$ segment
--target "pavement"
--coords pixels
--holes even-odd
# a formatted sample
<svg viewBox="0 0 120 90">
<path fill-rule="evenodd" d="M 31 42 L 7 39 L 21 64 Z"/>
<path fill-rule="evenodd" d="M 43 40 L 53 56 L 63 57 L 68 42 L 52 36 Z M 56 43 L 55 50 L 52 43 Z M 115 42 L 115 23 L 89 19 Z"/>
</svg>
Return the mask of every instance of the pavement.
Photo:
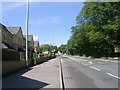
<svg viewBox="0 0 120 90">
<path fill-rule="evenodd" d="M 60 62 L 59 64 L 60 60 L 59 58 L 55 58 L 43 63 L 29 68 L 24 70 L 22 70 L 16 73 L 14 73 L 3 78 L 2 81 L 2 87 L 3 89 L 8 88 L 33 88 L 35 89 L 36 87 L 36 90 L 43 88 L 60 88 Z"/>
<path fill-rule="evenodd" d="M 119 71 L 118 68 L 119 68 L 118 61 L 109 60 L 95 59 L 87 58 L 83 58 L 71 56 L 67 56 L 63 55 L 61 59 L 62 59 L 62 63 L 63 73 L 64 84 L 65 88 L 109 88 L 113 89 L 114 88 L 118 88 L 120 83 L 119 82 L 120 78 L 118 72 Z"/>
</svg>

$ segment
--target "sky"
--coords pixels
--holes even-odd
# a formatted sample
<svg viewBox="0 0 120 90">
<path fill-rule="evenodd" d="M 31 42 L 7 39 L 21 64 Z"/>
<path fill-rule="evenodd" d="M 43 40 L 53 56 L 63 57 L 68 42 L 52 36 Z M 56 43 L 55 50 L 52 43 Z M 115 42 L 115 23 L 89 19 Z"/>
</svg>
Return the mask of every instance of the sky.
<svg viewBox="0 0 120 90">
<path fill-rule="evenodd" d="M 53 45 L 53 44 L 59 47 L 62 44 L 66 44 L 69 39 L 71 35 L 71 27 L 76 25 L 76 17 L 79 13 L 84 5 L 82 2 L 30 2 L 29 5 L 29 35 L 33 35 L 34 36 L 34 40 L 40 42 L 40 44 L 49 44 Z M 23 35 L 27 34 L 26 33 L 26 3 L 24 2 L 6 2 L 2 3 L 2 24 L 3 24 L 7 27 L 21 26 L 22 27 Z"/>
</svg>

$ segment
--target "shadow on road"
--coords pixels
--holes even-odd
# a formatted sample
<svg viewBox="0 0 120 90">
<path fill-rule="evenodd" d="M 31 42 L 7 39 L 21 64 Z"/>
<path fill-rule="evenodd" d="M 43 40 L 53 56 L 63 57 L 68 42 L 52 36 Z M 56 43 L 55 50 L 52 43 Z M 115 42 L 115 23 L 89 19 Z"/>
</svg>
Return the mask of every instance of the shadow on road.
<svg viewBox="0 0 120 90">
<path fill-rule="evenodd" d="M 22 76 L 24 73 L 28 72 L 33 68 L 27 68 L 29 69 L 22 70 L 18 72 L 5 77 L 2 79 L 2 87 L 3 89 L 1 90 L 10 90 L 8 89 L 13 90 L 17 90 L 21 88 L 22 90 L 24 89 L 27 90 L 25 89 L 30 89 L 37 90 L 46 86 L 50 84 L 36 80 L 26 77 Z"/>
</svg>

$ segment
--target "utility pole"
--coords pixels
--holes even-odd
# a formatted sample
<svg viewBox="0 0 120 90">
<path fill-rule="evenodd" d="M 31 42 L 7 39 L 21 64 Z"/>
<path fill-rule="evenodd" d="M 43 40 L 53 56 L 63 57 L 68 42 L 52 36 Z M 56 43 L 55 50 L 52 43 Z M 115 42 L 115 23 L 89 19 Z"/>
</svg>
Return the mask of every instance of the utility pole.
<svg viewBox="0 0 120 90">
<path fill-rule="evenodd" d="M 28 68 L 28 31 L 29 19 L 29 0 L 27 0 L 26 15 L 26 65 Z"/>
</svg>

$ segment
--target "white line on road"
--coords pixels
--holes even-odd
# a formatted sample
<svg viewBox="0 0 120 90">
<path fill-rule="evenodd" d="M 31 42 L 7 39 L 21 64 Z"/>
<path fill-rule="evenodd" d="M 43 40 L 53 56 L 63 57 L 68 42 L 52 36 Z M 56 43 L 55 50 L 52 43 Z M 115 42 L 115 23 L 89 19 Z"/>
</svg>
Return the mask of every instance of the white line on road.
<svg viewBox="0 0 120 90">
<path fill-rule="evenodd" d="M 87 66 L 87 64 L 83 64 L 86 66 Z"/>
<path fill-rule="evenodd" d="M 118 61 L 107 60 L 99 59 L 94 59 L 96 60 L 109 62 L 113 62 L 118 63 Z"/>
<path fill-rule="evenodd" d="M 102 71 L 101 70 L 95 67 L 91 66 L 89 67 L 98 71 Z"/>
<path fill-rule="evenodd" d="M 109 75 L 118 79 L 120 79 L 120 77 L 114 75 L 110 73 L 107 73 L 107 75 Z"/>
<path fill-rule="evenodd" d="M 62 85 L 61 73 L 61 68 L 60 71 L 60 88 L 64 87 Z"/>
<path fill-rule="evenodd" d="M 87 65 L 87 64 L 82 63 L 82 65 L 88 66 Z"/>
<path fill-rule="evenodd" d="M 92 64 L 94 63 L 90 62 L 88 63 Z"/>
<path fill-rule="evenodd" d="M 77 60 L 84 61 L 89 61 L 87 60 L 79 59 Z"/>
<path fill-rule="evenodd" d="M 87 60 L 80 59 L 69 57 L 67 58 L 75 60 L 85 61 L 89 61 Z"/>
</svg>

